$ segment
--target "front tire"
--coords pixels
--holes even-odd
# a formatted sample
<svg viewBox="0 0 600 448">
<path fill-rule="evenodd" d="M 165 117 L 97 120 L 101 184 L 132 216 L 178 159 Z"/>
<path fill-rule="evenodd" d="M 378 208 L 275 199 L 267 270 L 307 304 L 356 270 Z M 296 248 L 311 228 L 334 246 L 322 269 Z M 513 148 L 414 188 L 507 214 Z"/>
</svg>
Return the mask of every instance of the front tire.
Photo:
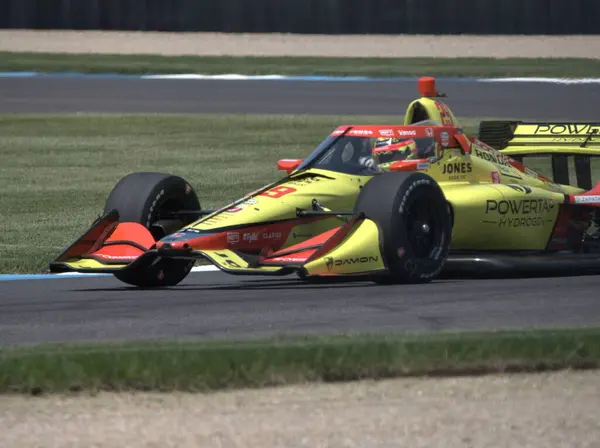
<svg viewBox="0 0 600 448">
<path fill-rule="evenodd" d="M 389 172 L 376 175 L 362 188 L 355 206 L 355 211 L 363 213 L 378 224 L 382 237 L 382 247 L 388 270 L 388 274 L 375 277 L 377 283 L 427 283 L 439 275 L 445 263 L 450 246 L 452 227 L 450 208 L 441 189 L 435 180 L 423 173 L 413 172 L 408 173 L 396 172 Z"/>
<path fill-rule="evenodd" d="M 167 174 L 150 172 L 131 173 L 122 178 L 109 194 L 104 211 L 106 213 L 115 209 L 119 212 L 120 222 L 135 222 L 143 225 L 150 230 L 156 240 L 161 238 L 198 219 L 200 214 L 187 214 L 182 218 L 171 218 L 163 219 L 168 213 L 183 210 L 197 211 L 201 210 L 200 203 L 196 194 L 190 184 L 180 177 Z M 125 283 L 140 287 L 162 287 L 175 286 L 187 276 L 195 264 L 195 260 L 188 260 L 163 258 L 153 265 L 132 270 L 127 269 L 113 273 L 115 277 Z"/>
</svg>

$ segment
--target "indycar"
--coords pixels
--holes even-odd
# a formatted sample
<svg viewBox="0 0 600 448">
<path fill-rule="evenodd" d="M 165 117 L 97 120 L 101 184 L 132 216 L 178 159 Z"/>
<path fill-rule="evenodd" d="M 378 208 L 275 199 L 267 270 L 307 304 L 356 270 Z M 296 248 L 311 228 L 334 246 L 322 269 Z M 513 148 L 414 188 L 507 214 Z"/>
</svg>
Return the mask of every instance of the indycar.
<svg viewBox="0 0 600 448">
<path fill-rule="evenodd" d="M 204 210 L 192 185 L 180 176 L 150 172 L 129 174 L 120 180 L 108 196 L 103 213 L 84 234 L 50 263 L 50 272 L 110 273 L 123 282 L 140 288 L 177 286 L 190 272 L 198 260 L 207 260 L 226 273 L 241 275 L 296 275 L 305 280 L 359 277 L 382 283 L 425 283 L 448 274 L 473 275 L 533 275 L 537 272 L 600 272 L 600 259 L 597 211 L 600 204 L 600 184 L 591 186 L 591 160 L 600 154 L 600 123 L 535 123 L 503 121 L 482 121 L 477 137 L 467 135 L 449 107 L 441 101 L 434 78 L 419 78 L 420 97 L 409 104 L 402 125 L 343 125 L 336 128 L 304 160 L 282 159 L 277 164 L 284 177 L 216 210 Z M 541 174 L 523 161 L 526 157 L 551 159 L 552 175 Z M 570 181 L 569 158 L 573 158 L 577 185 Z"/>
</svg>

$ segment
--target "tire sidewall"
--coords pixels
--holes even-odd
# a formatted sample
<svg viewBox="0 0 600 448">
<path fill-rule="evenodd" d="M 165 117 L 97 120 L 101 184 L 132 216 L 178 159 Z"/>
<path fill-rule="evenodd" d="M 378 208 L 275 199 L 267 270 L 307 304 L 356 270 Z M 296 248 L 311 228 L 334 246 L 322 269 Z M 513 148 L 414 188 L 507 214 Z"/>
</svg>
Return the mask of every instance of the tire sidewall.
<svg viewBox="0 0 600 448">
<path fill-rule="evenodd" d="M 404 182 L 398 190 L 391 217 L 392 233 L 386 236 L 390 242 L 385 244 L 386 257 L 390 269 L 405 280 L 413 282 L 428 281 L 438 276 L 442 269 L 449 251 L 451 231 L 451 222 L 447 202 L 438 184 L 430 176 L 415 176 L 411 182 Z M 407 211 L 417 203 L 433 208 L 435 214 L 434 237 L 435 244 L 427 258 L 417 258 L 408 235 L 408 220 Z"/>
<path fill-rule="evenodd" d="M 200 203 L 194 190 L 189 183 L 180 177 L 161 173 L 134 173 L 121 179 L 107 198 L 104 212 L 108 213 L 112 209 L 118 209 L 121 222 L 137 222 L 148 228 L 157 217 L 163 206 L 178 203 L 181 209 L 194 210 L 200 210 Z M 191 223 L 200 216 L 191 215 L 185 218 L 184 224 Z"/>
<path fill-rule="evenodd" d="M 386 172 L 375 176 L 364 186 L 357 200 L 355 211 L 365 213 L 366 217 L 376 222 L 380 231 L 380 244 L 389 274 L 375 277 L 376 281 L 383 283 L 420 283 L 429 282 L 441 272 L 449 251 L 452 229 L 452 225 L 449 205 L 441 189 L 435 180 L 426 174 L 417 172 Z M 435 244 L 428 258 L 417 258 L 413 250 L 408 234 L 409 211 L 416 204 L 432 207 L 436 219 L 435 232 Z"/>
<path fill-rule="evenodd" d="M 119 211 L 119 222 L 137 222 L 149 229 L 153 222 L 164 212 L 163 208 L 168 205 L 169 211 L 184 210 L 200 210 L 201 206 L 197 196 L 190 184 L 180 177 L 161 173 L 133 173 L 122 178 L 113 189 L 107 199 L 104 212 L 106 213 L 114 209 Z M 160 287 L 176 285 L 188 275 L 195 264 L 195 260 L 177 259 L 163 259 L 150 267 L 138 270 L 131 271 L 127 269 L 115 272 L 114 276 L 125 283 L 140 287 Z M 191 213 L 182 218 L 183 225 L 187 225 L 200 217 Z"/>
</svg>

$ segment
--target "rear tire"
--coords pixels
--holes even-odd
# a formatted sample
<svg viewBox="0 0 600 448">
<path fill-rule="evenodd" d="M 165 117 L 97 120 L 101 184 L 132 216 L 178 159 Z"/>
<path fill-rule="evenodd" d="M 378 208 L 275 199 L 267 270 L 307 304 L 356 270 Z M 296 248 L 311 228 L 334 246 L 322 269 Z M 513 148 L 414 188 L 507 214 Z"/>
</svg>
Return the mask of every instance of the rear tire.
<svg viewBox="0 0 600 448">
<path fill-rule="evenodd" d="M 362 188 L 355 206 L 355 211 L 363 213 L 378 224 L 382 237 L 382 250 L 389 271 L 387 275 L 378 276 L 372 279 L 379 283 L 427 283 L 440 274 L 445 263 L 450 246 L 452 227 L 450 207 L 440 187 L 430 176 L 416 172 L 405 173 L 399 172 L 390 172 L 376 175 Z"/>
<path fill-rule="evenodd" d="M 135 222 L 143 225 L 150 230 L 156 240 L 161 238 L 198 219 L 201 215 L 197 214 L 185 215 L 183 219 L 164 219 L 159 222 L 159 218 L 166 213 L 181 210 L 201 210 L 200 203 L 196 194 L 190 184 L 180 177 L 167 174 L 150 172 L 141 172 L 127 175 L 118 182 L 109 195 L 106 202 L 104 213 L 116 209 L 120 217 L 119 222 Z M 177 285 L 187 276 L 195 264 L 195 260 L 187 260 L 162 258 L 150 267 L 114 272 L 115 277 L 125 283 L 140 287 L 165 287 Z"/>
</svg>

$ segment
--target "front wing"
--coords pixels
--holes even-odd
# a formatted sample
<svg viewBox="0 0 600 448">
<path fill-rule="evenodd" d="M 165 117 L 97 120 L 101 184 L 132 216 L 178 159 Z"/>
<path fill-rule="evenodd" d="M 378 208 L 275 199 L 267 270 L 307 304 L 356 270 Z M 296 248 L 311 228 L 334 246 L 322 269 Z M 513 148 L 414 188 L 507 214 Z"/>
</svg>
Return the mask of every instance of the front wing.
<svg viewBox="0 0 600 448">
<path fill-rule="evenodd" d="M 161 258 L 206 259 L 226 273 L 242 275 L 285 275 L 296 272 L 304 277 L 325 276 L 369 275 L 387 272 L 381 242 L 380 232 L 376 223 L 359 215 L 354 216 L 346 223 L 298 244 L 274 252 L 246 253 L 226 247 L 220 248 L 209 247 L 183 251 L 169 249 L 168 245 L 157 246 L 149 231 L 141 224 L 120 222 L 118 212 L 112 211 L 97 220 L 89 230 L 50 264 L 50 272 L 92 272 L 113 273 L 123 270 L 138 269 L 151 264 Z M 209 239 L 215 240 L 214 233 Z"/>
</svg>

